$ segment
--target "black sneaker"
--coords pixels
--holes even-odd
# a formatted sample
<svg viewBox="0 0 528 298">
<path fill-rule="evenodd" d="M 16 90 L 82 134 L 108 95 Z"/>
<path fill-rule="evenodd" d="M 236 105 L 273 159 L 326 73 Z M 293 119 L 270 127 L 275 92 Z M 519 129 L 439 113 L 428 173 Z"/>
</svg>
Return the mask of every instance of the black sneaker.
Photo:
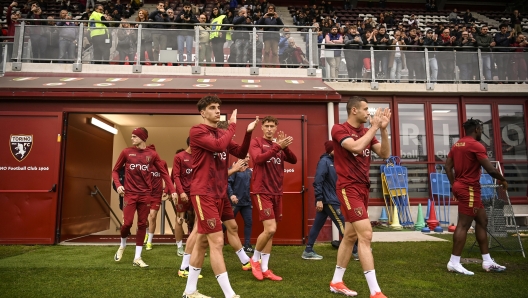
<svg viewBox="0 0 528 298">
<path fill-rule="evenodd" d="M 244 247 L 244 251 L 247 253 L 254 253 L 254 250 L 251 245 L 245 245 Z"/>
</svg>

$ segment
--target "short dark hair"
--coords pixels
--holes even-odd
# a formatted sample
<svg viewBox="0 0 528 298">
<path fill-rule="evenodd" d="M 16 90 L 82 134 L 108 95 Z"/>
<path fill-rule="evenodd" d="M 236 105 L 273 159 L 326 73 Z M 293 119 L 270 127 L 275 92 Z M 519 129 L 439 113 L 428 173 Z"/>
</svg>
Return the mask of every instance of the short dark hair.
<svg viewBox="0 0 528 298">
<path fill-rule="evenodd" d="M 188 146 L 190 146 L 190 138 L 189 136 L 186 140 L 187 147 Z"/>
<path fill-rule="evenodd" d="M 157 4 L 159 7 L 159 4 L 165 4 L 165 1 L 161 0 L 159 0 Z"/>
<path fill-rule="evenodd" d="M 348 101 L 346 106 L 347 114 L 348 115 L 350 115 L 351 109 L 354 107 L 359 108 L 359 106 L 360 102 L 364 101 L 364 102 L 368 103 L 368 101 L 366 98 L 358 96 L 352 96 Z"/>
<path fill-rule="evenodd" d="M 278 119 L 272 116 L 268 116 L 264 117 L 261 121 L 262 125 L 263 124 L 266 122 L 274 122 L 276 126 L 277 124 L 278 126 L 279 122 Z"/>
<path fill-rule="evenodd" d="M 220 104 L 221 106 L 222 102 L 216 95 L 207 95 L 209 96 L 205 96 L 200 99 L 197 104 L 198 111 L 201 111 L 211 104 L 216 103 Z"/>
<path fill-rule="evenodd" d="M 499 27 L 499 29 L 506 28 L 509 26 L 506 24 L 501 24 Z"/>
<path fill-rule="evenodd" d="M 185 149 L 181 148 L 177 150 L 176 153 L 177 154 L 183 151 L 185 151 Z"/>
<path fill-rule="evenodd" d="M 476 119 L 470 118 L 470 119 L 463 123 L 463 125 L 466 135 L 472 134 L 478 127 L 482 126 L 482 122 L 478 119 Z"/>
<path fill-rule="evenodd" d="M 189 6 L 187 7 L 192 7 L 191 3 L 187 1 L 183 3 L 182 7 Z"/>
</svg>

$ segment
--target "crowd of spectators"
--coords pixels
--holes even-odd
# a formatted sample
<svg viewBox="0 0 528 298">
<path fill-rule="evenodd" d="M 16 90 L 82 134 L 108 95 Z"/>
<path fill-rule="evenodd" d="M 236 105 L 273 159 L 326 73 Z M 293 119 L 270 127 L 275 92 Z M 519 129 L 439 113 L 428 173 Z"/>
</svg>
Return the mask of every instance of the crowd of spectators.
<svg viewBox="0 0 528 298">
<path fill-rule="evenodd" d="M 517 10 L 513 13 L 509 24 L 502 24 L 494 35 L 490 34 L 488 25 L 477 23 L 470 9 L 461 14 L 455 9 L 446 16 L 449 22 L 436 23 L 425 31 L 417 16 L 413 15 L 402 21 L 389 10 L 380 13 L 379 17 L 368 16 L 354 22 L 340 20 L 332 1 L 322 1 L 318 4 L 305 5 L 293 12 L 293 24 L 299 26 L 311 26 L 316 34 L 321 61 L 326 66 L 329 80 L 338 80 L 341 63 L 344 59 L 349 80 L 368 80 L 373 69 L 378 81 L 400 82 L 404 68 L 408 70 L 408 81 L 425 82 L 425 56 L 421 52 L 428 48 L 430 76 L 432 81 L 454 80 L 456 68 L 461 81 L 479 81 L 479 71 L 475 53 L 480 47 L 482 60 L 483 75 L 486 81 L 492 81 L 495 75 L 503 83 L 507 79 L 525 81 L 527 76 L 525 54 L 527 43 L 521 29 L 522 17 Z M 165 59 L 160 59 L 162 52 L 178 49 L 177 64 L 188 65 L 196 59 L 209 65 L 224 66 L 225 62 L 243 67 L 253 62 L 253 27 L 257 25 L 256 64 L 307 66 L 308 45 L 303 49 L 297 45 L 288 28 L 279 28 L 285 24 L 276 11 L 276 7 L 265 0 L 217 0 L 207 3 L 175 2 L 159 1 L 154 11 L 149 12 L 139 7 L 139 2 L 133 1 L 124 5 L 119 0 L 102 4 L 86 3 L 86 10 L 75 19 L 89 20 L 82 46 L 85 50 L 91 47 L 93 53 L 92 60 L 99 61 L 117 60 L 123 63 L 137 59 L 146 64 L 165 63 Z M 19 5 L 14 1 L 8 9 L 8 36 L 13 34 L 15 25 L 23 12 L 27 10 L 26 18 L 34 20 L 28 28 L 27 33 L 31 42 L 33 60 L 38 61 L 56 60 L 69 61 L 74 59 L 77 47 L 77 27 L 70 2 L 62 1 L 60 14 L 56 22 L 53 16 L 46 17 L 42 14 L 44 2 L 33 1 L 16 11 L 11 10 Z M 125 21 L 139 8 L 137 19 L 132 21 L 156 23 L 142 25 L 141 52 L 137 55 L 137 24 L 131 24 Z M 195 25 L 199 30 L 199 57 L 192 57 L 195 40 Z M 435 1 L 427 1 L 427 10 L 436 11 Z M 121 19 L 122 23 L 104 24 L 100 22 Z M 308 28 L 297 28 L 305 39 Z M 344 1 L 345 9 L 353 10 L 349 1 Z M 375 51 L 373 61 L 369 51 L 372 47 Z M 514 51 L 519 55 L 499 55 Z M 275 25 L 280 27 L 260 27 L 258 25 Z M 379 7 L 385 7 L 382 0 Z M 179 29 L 171 32 L 165 29 Z"/>
</svg>

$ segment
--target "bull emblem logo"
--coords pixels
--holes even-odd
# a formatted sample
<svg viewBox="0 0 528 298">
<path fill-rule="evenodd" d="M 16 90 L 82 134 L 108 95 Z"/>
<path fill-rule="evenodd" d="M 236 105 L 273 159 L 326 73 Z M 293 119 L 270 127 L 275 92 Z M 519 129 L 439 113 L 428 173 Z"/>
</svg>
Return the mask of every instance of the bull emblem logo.
<svg viewBox="0 0 528 298">
<path fill-rule="evenodd" d="M 212 218 L 214 219 L 207 219 L 207 223 L 210 228 L 213 229 L 215 228 L 216 224 L 216 219 Z"/>
<path fill-rule="evenodd" d="M 146 160 L 148 164 L 149 163 L 151 159 L 151 156 L 146 156 Z"/>
<path fill-rule="evenodd" d="M 20 162 L 26 158 L 29 154 L 31 150 L 33 141 L 33 135 L 10 135 L 10 144 L 11 152 L 13 156 L 16 160 Z"/>
<path fill-rule="evenodd" d="M 354 211 L 355 213 L 358 217 L 362 217 L 363 213 L 363 209 L 360 207 L 356 208 L 354 208 Z"/>
<path fill-rule="evenodd" d="M 269 217 L 271 213 L 271 211 L 268 207 L 267 209 L 264 209 L 263 211 L 266 217 Z"/>
</svg>

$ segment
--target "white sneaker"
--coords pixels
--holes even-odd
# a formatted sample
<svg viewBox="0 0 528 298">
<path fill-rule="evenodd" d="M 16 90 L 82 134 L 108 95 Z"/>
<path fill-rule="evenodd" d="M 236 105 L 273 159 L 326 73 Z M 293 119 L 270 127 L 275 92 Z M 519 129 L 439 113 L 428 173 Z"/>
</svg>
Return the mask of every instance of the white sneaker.
<svg viewBox="0 0 528 298">
<path fill-rule="evenodd" d="M 460 263 L 454 264 L 450 261 L 449 261 L 447 265 L 447 267 L 448 271 L 457 273 L 465 275 L 474 275 L 474 273 L 464 268 Z"/>
<path fill-rule="evenodd" d="M 125 249 L 125 247 L 119 247 L 119 248 L 114 257 L 115 262 L 116 261 L 120 261 L 122 257 L 123 253 Z"/>
<path fill-rule="evenodd" d="M 133 266 L 137 266 L 141 268 L 145 268 L 150 266 L 146 264 L 142 259 L 143 258 L 138 258 L 133 261 Z"/>
<path fill-rule="evenodd" d="M 497 272 L 501 272 L 506 270 L 506 267 L 498 264 L 494 262 L 494 260 L 490 261 L 492 262 L 487 261 L 483 261 L 482 266 L 483 269 L 488 272 L 492 271 Z"/>
<path fill-rule="evenodd" d="M 186 294 L 185 291 L 182 295 L 182 298 L 210 298 L 212 297 L 208 296 L 202 294 L 198 292 L 198 290 L 193 293 L 191 294 Z"/>
</svg>

